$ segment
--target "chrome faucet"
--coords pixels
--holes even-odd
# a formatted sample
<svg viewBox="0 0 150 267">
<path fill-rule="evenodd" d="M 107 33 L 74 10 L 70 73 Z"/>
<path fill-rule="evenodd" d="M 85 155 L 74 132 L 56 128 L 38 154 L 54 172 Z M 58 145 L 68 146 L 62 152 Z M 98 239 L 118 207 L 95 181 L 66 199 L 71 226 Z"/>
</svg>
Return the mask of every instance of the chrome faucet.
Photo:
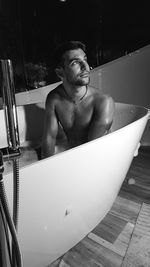
<svg viewBox="0 0 150 267">
<path fill-rule="evenodd" d="M 14 151 L 19 152 L 20 141 L 19 140 L 19 133 L 17 115 L 16 105 L 15 96 L 15 88 L 14 83 L 13 70 L 12 63 L 10 59 L 5 59 L 0 61 L 1 65 L 0 64 L 1 83 L 2 93 L 3 105 L 5 116 L 6 130 L 7 136 L 8 149 L 4 149 L 3 150 L 4 158 L 7 157 L 8 151 L 9 148 L 9 159 L 12 155 L 14 158 Z"/>
</svg>

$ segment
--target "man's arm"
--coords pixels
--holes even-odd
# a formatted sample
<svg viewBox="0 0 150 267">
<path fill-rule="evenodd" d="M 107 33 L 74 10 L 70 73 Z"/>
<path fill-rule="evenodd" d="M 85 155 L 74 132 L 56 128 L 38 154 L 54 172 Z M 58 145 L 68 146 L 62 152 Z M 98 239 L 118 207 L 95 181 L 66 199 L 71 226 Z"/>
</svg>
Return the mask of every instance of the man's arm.
<svg viewBox="0 0 150 267">
<path fill-rule="evenodd" d="M 55 153 L 55 149 L 56 139 L 58 131 L 58 122 L 55 110 L 55 106 L 53 98 L 50 97 L 50 94 L 47 98 L 46 103 L 46 109 L 44 127 L 44 131 L 42 141 L 42 158 L 45 158 L 51 156 Z"/>
<path fill-rule="evenodd" d="M 95 100 L 95 102 L 92 120 L 91 123 L 89 130 L 88 137 L 88 141 L 95 139 L 104 135 L 107 134 L 112 124 L 113 120 L 114 112 L 115 108 L 115 104 L 113 100 L 110 96 L 105 95 L 101 97 L 100 97 Z"/>
</svg>

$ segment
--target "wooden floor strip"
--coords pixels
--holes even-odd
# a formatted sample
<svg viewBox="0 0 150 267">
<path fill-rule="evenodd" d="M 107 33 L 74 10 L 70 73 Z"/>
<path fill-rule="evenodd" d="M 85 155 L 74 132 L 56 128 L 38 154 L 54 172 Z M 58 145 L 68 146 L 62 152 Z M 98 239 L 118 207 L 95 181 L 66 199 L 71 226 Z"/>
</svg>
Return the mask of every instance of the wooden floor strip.
<svg viewBox="0 0 150 267">
<path fill-rule="evenodd" d="M 111 211 L 110 209 L 110 213 L 116 216 L 134 224 L 135 224 L 136 221 L 141 208 L 141 204 L 135 202 L 129 199 L 126 199 L 119 196 L 118 195 L 113 205 Z M 129 185 L 128 187 L 130 187 Z"/>
<path fill-rule="evenodd" d="M 128 222 L 123 230 L 120 234 L 117 239 L 114 243 L 113 245 L 114 245 L 115 248 L 116 246 L 116 249 L 122 253 L 119 255 L 124 256 L 125 256 L 128 246 L 129 242 L 130 242 L 131 236 L 133 232 L 134 228 L 135 225 L 129 222 Z"/>
<path fill-rule="evenodd" d="M 119 235 L 115 242 L 113 243 L 111 243 L 102 238 L 98 236 L 93 233 L 90 233 L 88 236 L 89 238 L 106 248 L 109 249 L 114 252 L 123 257 L 125 254 L 127 250 L 129 241 L 130 241 L 131 235 L 133 231 L 134 227 L 134 224 L 128 223 L 127 223 L 123 230 Z"/>
<path fill-rule="evenodd" d="M 122 267 L 142 267 L 140 266 L 146 267 L 150 267 L 150 206 L 147 204 L 143 203 L 140 213 L 137 220 L 129 246 L 125 258 L 123 262 Z"/>
</svg>

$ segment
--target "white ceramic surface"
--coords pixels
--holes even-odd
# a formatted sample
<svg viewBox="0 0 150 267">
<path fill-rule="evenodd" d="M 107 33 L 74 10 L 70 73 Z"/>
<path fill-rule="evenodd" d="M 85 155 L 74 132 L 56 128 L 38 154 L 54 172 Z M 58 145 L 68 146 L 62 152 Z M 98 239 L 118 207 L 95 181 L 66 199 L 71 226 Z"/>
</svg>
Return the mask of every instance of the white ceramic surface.
<svg viewBox="0 0 150 267">
<path fill-rule="evenodd" d="M 45 267 L 51 262 L 63 254 L 76 244 L 90 232 L 104 217 L 110 209 L 118 193 L 129 168 L 147 122 L 149 114 L 147 109 L 130 105 L 117 103 L 116 106 L 116 112 L 113 127 L 114 132 L 98 139 L 40 161 L 34 163 L 25 167 L 20 170 L 20 196 L 19 219 L 19 225 L 18 234 L 23 257 L 24 267 Z M 5 176 L 5 182 L 6 190 L 10 205 L 12 205 L 12 174 L 10 173 Z"/>
</svg>

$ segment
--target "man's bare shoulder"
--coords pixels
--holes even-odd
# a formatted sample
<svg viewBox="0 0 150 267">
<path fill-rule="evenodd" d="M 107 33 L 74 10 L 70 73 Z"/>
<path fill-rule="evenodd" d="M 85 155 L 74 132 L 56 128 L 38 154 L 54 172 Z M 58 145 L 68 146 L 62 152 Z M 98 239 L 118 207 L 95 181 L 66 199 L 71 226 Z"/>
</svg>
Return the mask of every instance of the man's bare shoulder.
<svg viewBox="0 0 150 267">
<path fill-rule="evenodd" d="M 113 97 L 107 94 L 101 93 L 97 96 L 97 101 L 100 101 L 102 103 L 112 105 L 114 106 L 114 99 L 112 98 Z"/>
<path fill-rule="evenodd" d="M 60 99 L 62 86 L 60 85 L 58 86 L 48 93 L 46 100 L 46 106 L 48 104 L 55 103 Z"/>
<path fill-rule="evenodd" d="M 102 103 L 100 104 L 104 103 L 108 103 L 112 104 L 110 103 L 114 104 L 114 101 L 112 97 L 108 94 L 103 93 L 102 91 L 94 87 L 90 86 L 89 89 L 90 93 L 93 97 L 95 103 Z"/>
</svg>

